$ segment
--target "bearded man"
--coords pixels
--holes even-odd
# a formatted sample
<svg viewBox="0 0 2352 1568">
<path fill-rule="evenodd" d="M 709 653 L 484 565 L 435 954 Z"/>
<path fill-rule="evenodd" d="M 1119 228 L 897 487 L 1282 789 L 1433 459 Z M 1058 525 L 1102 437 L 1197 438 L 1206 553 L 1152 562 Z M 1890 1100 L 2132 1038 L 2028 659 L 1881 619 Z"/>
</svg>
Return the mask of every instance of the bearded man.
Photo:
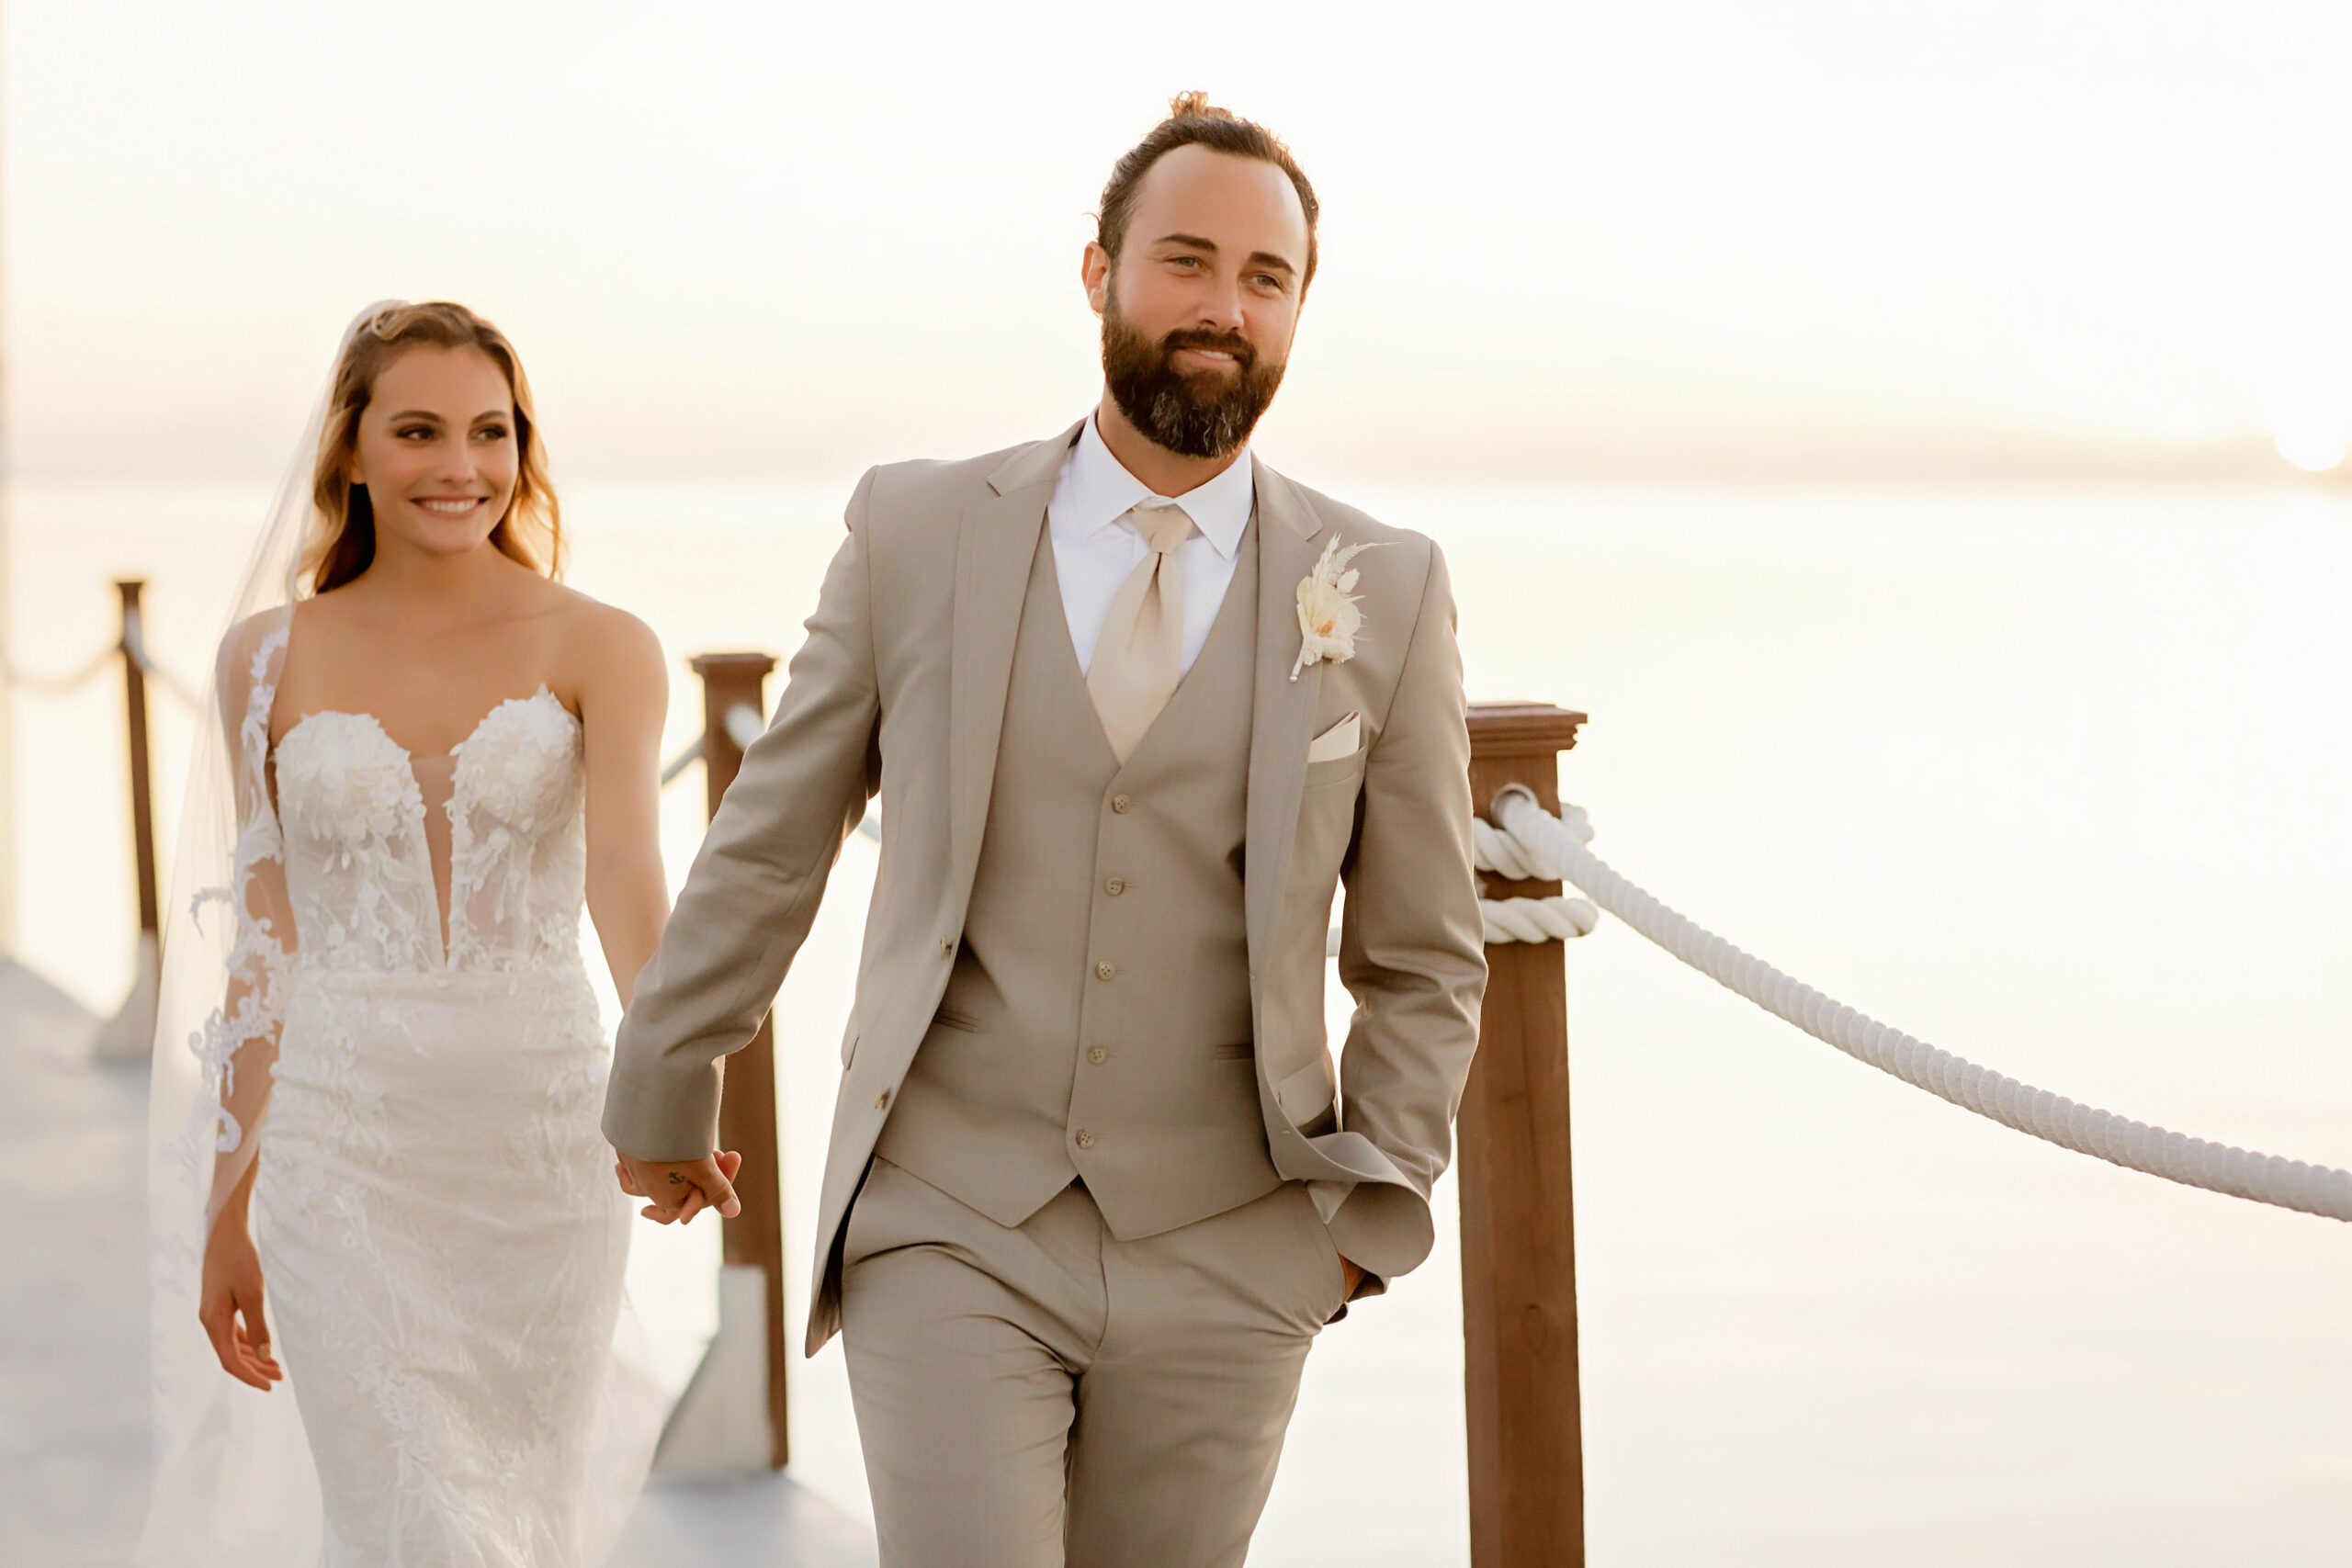
<svg viewBox="0 0 2352 1568">
<path fill-rule="evenodd" d="M 883 840 L 820 1204 L 808 1351 L 842 1332 L 885 1568 L 1201 1568 L 1240 1563 L 1270 1489 L 1307 1350 L 1322 1327 L 1423 1260 L 1486 980 L 1472 853 L 1465 710 L 1447 574 L 1435 546 L 1283 478 L 1246 446 L 1280 383 L 1317 259 L 1317 198 L 1291 153 L 1265 130 L 1190 95 L 1114 169 L 1081 275 L 1102 324 L 1105 394 L 1089 418 L 1051 439 L 964 461 L 896 464 L 865 474 L 770 731 L 750 747 L 621 1027 L 605 1125 L 628 1185 L 664 1220 L 735 1201 L 713 1151 L 723 1057 L 751 1039 L 809 927 L 832 861 L 878 789 Z M 1357 1005 L 1336 1071 L 1324 1030 L 1327 924 L 1339 884 L 1348 887 L 1337 967 Z"/>
</svg>

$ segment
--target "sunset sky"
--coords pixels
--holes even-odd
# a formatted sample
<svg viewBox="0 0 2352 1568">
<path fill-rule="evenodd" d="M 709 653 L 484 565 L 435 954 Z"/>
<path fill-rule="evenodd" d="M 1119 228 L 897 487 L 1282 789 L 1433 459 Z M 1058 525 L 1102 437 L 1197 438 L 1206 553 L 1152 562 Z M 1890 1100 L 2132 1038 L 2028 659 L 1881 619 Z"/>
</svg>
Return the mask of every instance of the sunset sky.
<svg viewBox="0 0 2352 1568">
<path fill-rule="evenodd" d="M 1287 137 L 1325 197 L 1324 256 L 1288 385 L 1263 439 L 1310 472 L 1454 481 L 1724 473 L 2033 469 L 2057 454 L 2287 474 L 2271 445 L 2322 467 L 2352 430 L 2351 8 L 2339 4 L 1697 4 L 1216 6 L 514 4 L 327 7 L 288 1 L 17 0 L 5 39 L 6 353 L 17 471 L 36 476 L 266 475 L 279 465 L 344 319 L 377 296 L 455 296 L 495 317 L 526 354 L 562 473 L 621 479 L 835 479 L 884 457 L 964 453 L 1040 434 L 1076 416 L 1095 388 L 1094 332 L 1075 274 L 1106 170 L 1177 89 L 1198 86 Z"/>
</svg>

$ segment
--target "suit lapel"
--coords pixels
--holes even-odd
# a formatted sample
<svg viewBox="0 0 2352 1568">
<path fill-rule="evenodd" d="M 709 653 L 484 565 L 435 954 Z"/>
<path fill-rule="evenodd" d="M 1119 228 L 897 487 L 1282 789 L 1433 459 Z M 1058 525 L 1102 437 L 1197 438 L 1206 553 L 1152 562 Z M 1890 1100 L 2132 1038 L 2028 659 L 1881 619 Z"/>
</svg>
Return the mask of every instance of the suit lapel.
<svg viewBox="0 0 2352 1568">
<path fill-rule="evenodd" d="M 1023 447 L 995 470 L 959 520 L 952 631 L 949 773 L 951 883 L 959 908 L 970 892 L 987 816 L 1022 608 L 1052 491 L 1065 456 L 1082 425 L 1075 425 L 1061 437 Z"/>
<path fill-rule="evenodd" d="M 1317 663 L 1290 677 L 1301 641 L 1295 607 L 1295 586 L 1314 569 L 1321 524 L 1286 480 L 1254 457 L 1259 566 L 1258 635 L 1248 779 L 1245 919 L 1253 989 L 1265 972 L 1283 905 L 1323 669 Z"/>
</svg>

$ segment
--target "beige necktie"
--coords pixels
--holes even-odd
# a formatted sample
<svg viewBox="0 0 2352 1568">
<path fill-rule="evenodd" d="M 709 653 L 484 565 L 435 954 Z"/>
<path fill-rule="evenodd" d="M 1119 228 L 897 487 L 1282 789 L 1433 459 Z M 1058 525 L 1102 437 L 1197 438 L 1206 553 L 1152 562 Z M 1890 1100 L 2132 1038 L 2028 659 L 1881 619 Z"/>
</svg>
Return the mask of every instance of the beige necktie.
<svg viewBox="0 0 2352 1568">
<path fill-rule="evenodd" d="M 1120 587 L 1095 648 L 1087 678 L 1088 689 L 1115 757 L 1124 764 L 1171 696 L 1181 681 L 1183 604 L 1182 580 L 1172 557 L 1192 533 L 1192 520 L 1176 503 L 1153 500 L 1137 503 L 1130 514 L 1151 551 Z"/>
</svg>

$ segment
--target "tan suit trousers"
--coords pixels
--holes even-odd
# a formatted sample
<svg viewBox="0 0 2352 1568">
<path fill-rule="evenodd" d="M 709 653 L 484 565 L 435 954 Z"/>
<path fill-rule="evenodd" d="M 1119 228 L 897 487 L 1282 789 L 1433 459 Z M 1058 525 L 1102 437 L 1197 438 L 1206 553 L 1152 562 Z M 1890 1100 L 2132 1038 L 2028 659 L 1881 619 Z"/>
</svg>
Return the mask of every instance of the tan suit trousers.
<svg viewBox="0 0 2352 1568">
<path fill-rule="evenodd" d="M 1343 1301 L 1340 1256 L 1303 1185 L 1293 1181 L 1242 1207 L 1147 1238 L 1117 1241 L 1081 1186 L 1069 1187 L 1016 1229 L 1003 1227 L 878 1156 L 853 1209 L 843 1246 L 842 1324 L 852 1390 L 886 1568 L 1236 1568 L 1269 1494 L 1309 1346 Z"/>
</svg>

